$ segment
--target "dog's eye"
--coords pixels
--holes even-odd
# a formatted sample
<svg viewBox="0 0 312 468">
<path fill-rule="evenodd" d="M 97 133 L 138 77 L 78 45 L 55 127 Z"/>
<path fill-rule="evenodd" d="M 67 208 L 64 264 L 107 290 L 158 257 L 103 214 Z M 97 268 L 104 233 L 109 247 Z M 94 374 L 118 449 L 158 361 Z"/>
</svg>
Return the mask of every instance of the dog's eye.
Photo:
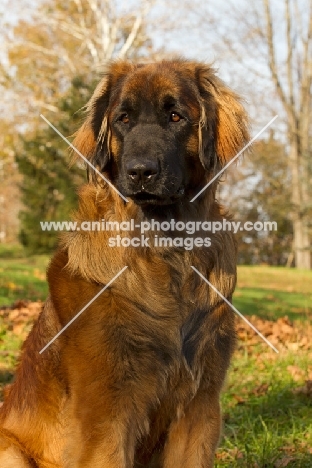
<svg viewBox="0 0 312 468">
<path fill-rule="evenodd" d="M 120 117 L 120 121 L 124 123 L 124 124 L 128 124 L 130 120 L 128 114 L 124 113 L 126 114 L 124 114 Z"/>
<path fill-rule="evenodd" d="M 170 120 L 173 122 L 179 122 L 181 120 L 181 116 L 175 112 L 172 112 L 170 115 Z"/>
</svg>

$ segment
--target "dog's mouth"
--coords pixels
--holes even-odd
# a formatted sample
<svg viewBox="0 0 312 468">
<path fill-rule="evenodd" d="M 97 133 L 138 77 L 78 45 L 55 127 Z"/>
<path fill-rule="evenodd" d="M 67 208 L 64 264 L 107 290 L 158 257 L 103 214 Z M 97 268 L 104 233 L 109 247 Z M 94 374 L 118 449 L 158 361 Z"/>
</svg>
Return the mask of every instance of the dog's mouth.
<svg viewBox="0 0 312 468">
<path fill-rule="evenodd" d="M 139 191 L 132 194 L 128 194 L 128 197 L 132 199 L 136 204 L 141 205 L 167 205 L 172 204 L 178 201 L 184 194 L 184 188 L 180 188 L 175 194 L 167 195 L 159 195 L 145 191 Z"/>
<path fill-rule="evenodd" d="M 166 200 L 165 198 L 155 194 L 147 192 L 141 192 L 143 191 L 132 194 L 128 196 L 137 204 L 139 205 L 154 204 L 152 205 L 166 204 Z"/>
</svg>

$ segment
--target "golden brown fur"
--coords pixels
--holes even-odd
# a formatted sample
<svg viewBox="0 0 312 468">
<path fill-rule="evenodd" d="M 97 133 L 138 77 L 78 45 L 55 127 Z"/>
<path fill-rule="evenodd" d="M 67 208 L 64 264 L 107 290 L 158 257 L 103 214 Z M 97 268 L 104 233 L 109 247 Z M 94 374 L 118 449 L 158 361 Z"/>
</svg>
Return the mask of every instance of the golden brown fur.
<svg viewBox="0 0 312 468">
<path fill-rule="evenodd" d="M 211 234 L 211 247 L 188 250 L 172 247 L 109 248 L 108 242 L 111 232 L 74 231 L 63 234 L 59 249 L 52 259 L 48 272 L 50 295 L 38 320 L 25 343 L 15 382 L 10 390 L 0 414 L 0 468 L 140 468 L 211 468 L 220 433 L 220 412 L 219 397 L 234 344 L 233 312 L 190 267 L 195 266 L 226 298 L 231 299 L 236 280 L 236 244 L 230 231 Z M 182 161 L 186 168 L 185 195 L 175 204 L 154 209 L 155 218 L 165 213 L 179 220 L 220 220 L 227 215 L 215 200 L 217 180 L 193 204 L 189 201 L 208 180 L 242 148 L 248 139 L 245 113 L 238 97 L 221 82 L 210 67 L 193 62 L 178 60 L 139 66 L 120 61 L 111 65 L 89 103 L 86 121 L 78 132 L 74 143 L 114 184 L 118 183 L 123 144 L 112 122 L 114 110 L 124 95 L 134 102 L 159 102 L 164 90 L 172 89 L 174 96 L 183 94 L 191 126 L 185 140 L 186 155 Z M 130 197 L 127 203 L 100 178 L 81 188 L 79 209 L 73 218 L 78 221 L 104 219 L 108 221 L 147 220 L 149 211 Z M 44 353 L 38 353 L 125 265 L 129 268 L 76 319 Z M 124 236 L 136 236 L 137 232 L 125 232 Z M 100 144 L 100 159 L 94 156 Z M 94 118 L 98 111 L 99 122 Z"/>
</svg>

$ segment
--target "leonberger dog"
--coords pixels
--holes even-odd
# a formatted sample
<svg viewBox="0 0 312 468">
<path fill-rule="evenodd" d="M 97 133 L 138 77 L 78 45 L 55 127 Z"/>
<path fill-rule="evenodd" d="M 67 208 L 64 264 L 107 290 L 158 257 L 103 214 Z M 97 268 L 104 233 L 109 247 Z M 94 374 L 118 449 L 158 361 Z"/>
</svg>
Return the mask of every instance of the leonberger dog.
<svg viewBox="0 0 312 468">
<path fill-rule="evenodd" d="M 235 342 L 234 312 L 192 267 L 196 268 L 226 299 L 231 300 L 236 281 L 236 246 L 232 232 L 226 231 L 210 232 L 207 245 L 207 231 L 173 232 L 171 223 L 192 222 L 197 226 L 206 221 L 221 221 L 228 216 L 215 197 L 220 177 L 212 180 L 248 141 L 248 121 L 240 98 L 219 79 L 211 66 L 181 59 L 139 64 L 117 61 L 110 64 L 86 107 L 86 118 L 74 141 L 74 145 L 98 171 L 90 170 L 89 181 L 79 192 L 79 208 L 73 218 L 78 224 L 87 221 L 134 223 L 135 229 L 113 231 L 75 229 L 62 235 L 59 247 L 48 268 L 49 296 L 38 319 L 24 344 L 14 383 L 8 391 L 1 411 L 0 428 L 0 468 L 112 468 L 149 467 L 176 468 L 209 468 L 213 466 L 221 429 L 220 394 Z M 153 228 L 145 235 L 150 239 L 183 239 L 173 245 L 142 242 L 134 246 L 128 243 L 138 234 L 140 223 L 153 221 L 167 227 L 156 232 Z M 120 245 L 110 246 L 111 239 L 118 236 Z M 186 242 L 193 239 L 193 248 L 186 248 Z M 46 350 L 40 351 L 61 331 Z M 197 197 L 209 181 L 213 182 Z M 80 312 L 79 316 L 63 329 Z"/>
</svg>

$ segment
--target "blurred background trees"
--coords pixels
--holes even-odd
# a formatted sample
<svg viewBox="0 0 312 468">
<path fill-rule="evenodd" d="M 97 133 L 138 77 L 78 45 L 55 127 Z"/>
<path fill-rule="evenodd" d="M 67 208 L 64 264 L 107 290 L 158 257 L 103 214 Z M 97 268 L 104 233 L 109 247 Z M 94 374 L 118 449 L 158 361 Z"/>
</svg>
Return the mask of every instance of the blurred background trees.
<svg viewBox="0 0 312 468">
<path fill-rule="evenodd" d="M 79 125 L 81 117 L 78 111 L 87 101 L 106 61 L 112 58 L 150 59 L 174 52 L 199 60 L 216 60 L 222 78 L 246 98 L 246 107 L 252 118 L 253 135 L 277 113 L 279 118 L 271 132 L 267 131 L 255 145 L 252 153 L 245 156 L 227 175 L 219 196 L 240 221 L 275 220 L 279 231 L 267 233 L 257 232 L 239 233 L 240 259 L 242 263 L 263 263 L 311 268 L 312 159 L 311 132 L 312 104 L 311 100 L 312 68 L 312 0 L 262 0 L 258 2 L 223 0 L 217 3 L 185 0 L 166 2 L 159 0 L 70 0 L 64 3 L 57 0 L 42 0 L 30 5 L 25 0 L 10 2 L 10 15 L 3 8 L 2 39 L 0 53 L 0 86 L 2 91 L 0 149 L 0 242 L 12 242 L 19 237 L 27 247 L 43 251 L 54 248 L 56 235 L 40 232 L 39 221 L 66 219 L 75 204 L 76 186 L 82 182 L 84 175 L 79 167 L 67 169 L 68 156 L 66 146 L 38 117 L 41 112 L 66 136 L 72 135 Z M 20 222 L 17 214 L 21 209 Z M 23 12 L 18 9 L 23 4 Z"/>
<path fill-rule="evenodd" d="M 23 177 L 21 185 L 21 195 L 24 206 L 20 213 L 20 221 L 19 238 L 23 245 L 31 252 L 40 253 L 48 252 L 56 247 L 58 233 L 51 231 L 42 232 L 40 228 L 40 221 L 66 220 L 77 203 L 77 187 L 86 181 L 85 171 L 78 164 L 68 168 L 68 155 L 66 143 L 49 127 L 38 127 L 21 138 L 21 147 L 19 152 L 16 156 L 19 171 Z M 89 81 L 84 77 L 75 77 L 72 82 L 67 92 L 58 102 L 60 114 L 64 116 L 57 122 L 58 130 L 64 135 L 72 135 L 79 125 L 82 116 L 75 111 L 84 106 L 95 86 L 95 82 Z"/>
<path fill-rule="evenodd" d="M 284 204 L 287 205 L 292 237 L 292 243 L 287 245 L 288 265 L 292 257 L 297 268 L 311 269 L 312 249 L 311 243 L 312 235 L 312 124 L 312 0 L 261 0 L 253 3 L 247 0 L 218 2 L 218 6 L 211 2 L 207 2 L 203 5 L 199 0 L 195 0 L 187 4 L 193 24 L 201 24 L 201 29 L 194 28 L 198 33 L 199 55 L 205 56 L 207 49 L 212 49 L 223 69 L 224 74 L 249 101 L 249 111 L 253 118 L 253 122 L 261 127 L 275 114 L 280 115 L 275 125 L 277 139 L 284 145 L 284 151 L 280 155 L 280 164 L 287 163 L 287 177 L 281 189 L 284 194 Z M 267 152 L 268 165 L 270 156 Z M 283 203 L 279 208 L 283 210 Z M 205 20 L 208 24 L 204 27 Z"/>
<path fill-rule="evenodd" d="M 78 112 L 87 102 L 100 78 L 104 63 L 113 58 L 126 58 L 135 59 L 149 53 L 151 42 L 147 36 L 145 18 L 153 2 L 144 2 L 134 10 L 108 0 L 71 0 L 67 2 L 47 0 L 38 4 L 38 9 L 29 9 L 27 19 L 20 19 L 10 27 L 4 28 L 5 48 L 0 69 L 0 85 L 7 98 L 5 116 L 10 112 L 10 117 L 2 119 L 3 131 L 3 151 L 1 173 L 3 180 L 8 179 L 8 172 L 15 174 L 14 189 L 8 190 L 6 184 L 0 188 L 0 229 L 2 233 L 2 241 L 11 241 L 17 238 L 31 251 L 43 252 L 53 250 L 57 241 L 57 232 L 41 233 L 39 221 L 47 220 L 63 220 L 68 218 L 71 210 L 75 207 L 77 187 L 84 181 L 82 169 L 68 167 L 68 155 L 66 145 L 39 117 L 40 112 L 54 123 L 65 136 L 69 137 L 78 129 L 83 114 Z M 13 209 L 13 216 L 6 216 Z M 10 174 L 10 185 L 14 182 Z"/>
<path fill-rule="evenodd" d="M 291 219 L 289 215 L 291 208 L 291 197 L 290 174 L 288 169 L 285 145 L 276 139 L 272 130 L 268 138 L 254 142 L 253 152 L 242 157 L 237 167 L 231 167 L 224 178 L 224 183 L 221 184 L 220 197 L 224 205 L 229 207 L 230 211 L 234 214 L 234 219 L 238 221 L 255 223 L 259 221 L 263 223 L 270 221 L 275 221 L 277 225 L 277 230 L 269 231 L 240 231 L 236 234 L 239 248 L 239 263 L 244 264 L 264 264 L 289 266 L 293 263 L 292 246 L 293 235 Z"/>
</svg>

